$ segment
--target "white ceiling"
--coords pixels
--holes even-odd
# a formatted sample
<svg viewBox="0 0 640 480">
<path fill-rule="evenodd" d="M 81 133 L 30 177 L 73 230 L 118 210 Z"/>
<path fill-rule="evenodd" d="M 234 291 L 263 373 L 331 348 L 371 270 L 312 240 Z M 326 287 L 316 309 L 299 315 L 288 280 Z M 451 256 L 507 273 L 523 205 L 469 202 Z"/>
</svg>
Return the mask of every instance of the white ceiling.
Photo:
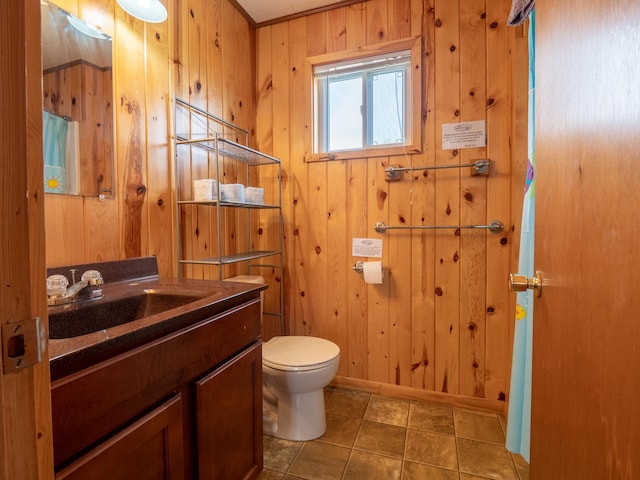
<svg viewBox="0 0 640 480">
<path fill-rule="evenodd" d="M 340 3 L 341 0 L 236 0 L 256 23 L 260 23 L 283 17 L 298 14 L 310 10 L 329 5 Z"/>
</svg>

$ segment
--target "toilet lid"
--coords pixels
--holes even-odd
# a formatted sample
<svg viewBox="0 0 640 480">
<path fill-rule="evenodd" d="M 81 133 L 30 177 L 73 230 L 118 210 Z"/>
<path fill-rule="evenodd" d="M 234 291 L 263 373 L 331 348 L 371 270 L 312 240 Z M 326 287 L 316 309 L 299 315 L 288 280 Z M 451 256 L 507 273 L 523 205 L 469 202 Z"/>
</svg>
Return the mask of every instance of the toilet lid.
<svg viewBox="0 0 640 480">
<path fill-rule="evenodd" d="M 287 370 L 297 370 L 313 368 L 319 368 L 332 361 L 339 355 L 340 351 L 339 347 L 331 341 L 316 337 L 300 336 L 277 336 L 263 344 L 262 356 L 264 364 L 276 369 Z"/>
</svg>

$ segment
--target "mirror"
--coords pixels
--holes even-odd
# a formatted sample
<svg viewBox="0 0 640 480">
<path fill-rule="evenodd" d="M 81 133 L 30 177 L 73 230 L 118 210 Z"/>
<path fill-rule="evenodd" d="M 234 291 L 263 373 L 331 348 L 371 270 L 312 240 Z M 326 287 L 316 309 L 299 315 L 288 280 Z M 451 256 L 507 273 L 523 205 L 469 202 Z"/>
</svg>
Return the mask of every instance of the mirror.
<svg viewBox="0 0 640 480">
<path fill-rule="evenodd" d="M 113 196 L 115 192 L 114 177 L 114 126 L 112 75 L 112 38 L 50 2 L 41 0 L 41 17 L 43 72 L 43 127 L 45 192 L 90 196 Z"/>
</svg>

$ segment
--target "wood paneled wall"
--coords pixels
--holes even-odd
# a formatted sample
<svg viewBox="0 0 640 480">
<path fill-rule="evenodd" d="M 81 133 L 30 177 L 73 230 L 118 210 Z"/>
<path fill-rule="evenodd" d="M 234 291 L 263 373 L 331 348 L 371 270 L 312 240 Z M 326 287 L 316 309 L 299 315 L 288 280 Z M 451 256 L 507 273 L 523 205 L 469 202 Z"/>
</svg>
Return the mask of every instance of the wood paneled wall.
<svg viewBox="0 0 640 480">
<path fill-rule="evenodd" d="M 257 148 L 283 159 L 286 270 L 284 278 L 286 316 L 292 334 L 314 335 L 331 339 L 341 347 L 340 377 L 496 401 L 505 400 L 508 382 L 513 304 L 506 282 L 514 253 L 513 219 L 519 217 L 522 186 L 514 194 L 515 165 L 526 158 L 526 135 L 513 116 L 527 98 L 519 71 L 526 68 L 526 42 L 521 31 L 505 26 L 511 2 L 476 0 L 372 0 L 259 28 L 257 32 Z M 422 35 L 424 47 L 423 146 L 422 154 L 312 163 L 304 163 L 311 152 L 311 83 L 305 58 L 418 35 Z M 383 238 L 384 284 L 368 286 L 351 267 L 359 258 L 351 257 L 351 238 Z M 486 119 L 487 147 L 446 151 L 441 148 L 441 124 Z M 415 166 L 469 163 L 482 158 L 491 159 L 490 177 L 470 175 L 469 169 L 417 171 L 395 182 L 385 181 L 385 165 Z M 380 236 L 371 228 L 378 220 L 390 225 L 444 225 L 487 224 L 496 218 L 505 224 L 505 231 L 498 235 L 476 230 L 390 231 Z"/>
<path fill-rule="evenodd" d="M 156 254 L 162 276 L 176 275 L 171 146 L 172 95 L 176 95 L 249 130 L 253 139 L 255 118 L 255 30 L 229 0 L 169 0 L 165 2 L 169 13 L 168 21 L 160 24 L 147 24 L 129 16 L 111 0 L 53 0 L 61 7 L 100 27 L 114 38 L 115 146 L 117 185 L 115 198 L 101 201 L 97 198 L 46 194 L 47 266 L 109 260 Z M 201 270 L 191 274 L 205 278 L 210 274 Z M 195 223 L 194 230 L 208 227 Z"/>
<path fill-rule="evenodd" d="M 499 408 L 507 393 L 514 303 L 505 281 L 517 255 L 518 231 L 526 158 L 526 39 L 521 30 L 506 27 L 510 0 L 372 0 L 254 29 L 228 0 L 168 0 L 169 20 L 161 24 L 145 24 L 129 17 L 112 0 L 59 0 L 61 6 L 101 25 L 114 39 L 115 128 L 118 184 L 116 197 L 101 202 L 92 197 L 46 196 L 47 266 L 157 254 L 162 275 L 176 275 L 170 142 L 171 98 L 174 94 L 250 130 L 250 145 L 282 159 L 286 265 L 283 278 L 269 277 L 271 296 L 276 286 L 284 288 L 286 321 L 292 334 L 315 335 L 333 340 L 341 347 L 340 379 L 403 388 L 410 392 L 456 395 L 483 400 L 491 408 Z M 423 150 L 421 154 L 327 162 L 305 163 L 311 144 L 310 79 L 304 77 L 306 57 L 419 35 L 424 39 Z M 352 271 L 351 238 L 370 237 L 383 238 L 385 278 L 383 285 L 365 285 L 362 276 Z M 441 124 L 484 119 L 487 123 L 487 148 L 441 150 Z M 468 169 L 414 172 L 393 183 L 385 181 L 384 165 L 419 166 L 470 162 L 481 157 L 492 161 L 490 177 L 470 177 Z M 507 227 L 500 236 L 477 230 L 389 232 L 381 237 L 371 229 L 375 223 L 425 225 L 482 224 L 499 218 Z M 204 216 L 194 215 L 186 222 L 187 248 L 205 250 L 202 233 L 212 227 Z M 211 168 L 208 159 L 192 156 L 186 160 L 194 175 Z M 203 268 L 192 268 L 188 275 L 210 279 L 216 275 Z M 278 331 L 275 325 L 267 325 L 267 337 Z M 273 223 L 260 224 L 267 237 Z M 240 239 L 245 233 L 240 230 L 231 233 Z"/>
</svg>

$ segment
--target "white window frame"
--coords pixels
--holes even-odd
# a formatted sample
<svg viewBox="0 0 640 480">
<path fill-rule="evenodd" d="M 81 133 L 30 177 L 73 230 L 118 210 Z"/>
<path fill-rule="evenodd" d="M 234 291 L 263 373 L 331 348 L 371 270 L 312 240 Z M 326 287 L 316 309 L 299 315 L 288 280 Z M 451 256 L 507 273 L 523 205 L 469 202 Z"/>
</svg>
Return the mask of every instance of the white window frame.
<svg viewBox="0 0 640 480">
<path fill-rule="evenodd" d="M 313 153 L 306 156 L 305 161 L 320 161 L 420 153 L 422 149 L 422 50 L 420 36 L 412 38 L 368 46 L 353 50 L 332 53 L 308 58 L 307 62 L 312 91 L 311 145 L 313 145 Z M 355 75 L 367 75 L 366 71 L 380 68 L 372 64 L 363 68 L 351 65 L 397 56 L 403 52 L 409 52 L 409 64 L 405 70 L 405 116 L 404 120 L 405 142 L 400 144 L 370 145 L 366 137 L 371 119 L 364 112 L 363 141 L 363 148 L 344 150 L 326 151 L 323 140 L 328 129 L 322 108 L 323 96 L 316 84 L 316 70 L 321 77 L 329 69 L 343 68 L 347 71 L 353 71 Z M 363 108 L 366 109 L 367 99 L 363 97 Z M 367 88 L 363 86 L 363 96 L 367 96 Z M 319 129 L 317 122 L 323 122 Z"/>
</svg>

